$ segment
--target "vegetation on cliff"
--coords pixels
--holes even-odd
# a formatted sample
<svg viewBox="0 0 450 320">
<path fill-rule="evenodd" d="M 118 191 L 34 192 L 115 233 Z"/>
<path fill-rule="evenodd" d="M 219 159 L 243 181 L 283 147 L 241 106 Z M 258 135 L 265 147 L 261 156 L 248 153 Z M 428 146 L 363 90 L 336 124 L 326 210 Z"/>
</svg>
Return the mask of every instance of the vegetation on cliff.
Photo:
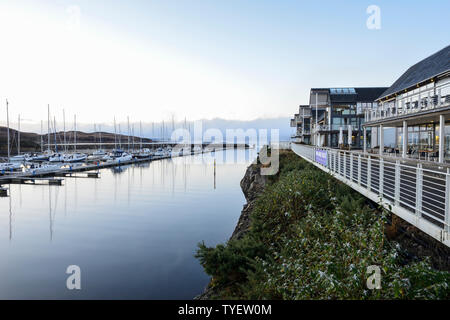
<svg viewBox="0 0 450 320">
<path fill-rule="evenodd" d="M 205 270 L 212 278 L 210 285 L 216 294 L 210 298 L 267 299 L 450 299 L 450 273 L 433 269 L 428 261 L 410 261 L 396 242 L 388 241 L 384 233 L 386 213 L 380 210 L 370 208 L 363 196 L 290 152 L 280 154 L 280 173 L 274 177 L 259 197 L 251 213 L 251 223 L 249 231 L 239 239 L 234 239 L 213 248 L 201 243 L 196 255 Z M 381 289 L 367 289 L 368 267 L 376 265 L 381 268 Z"/>
</svg>

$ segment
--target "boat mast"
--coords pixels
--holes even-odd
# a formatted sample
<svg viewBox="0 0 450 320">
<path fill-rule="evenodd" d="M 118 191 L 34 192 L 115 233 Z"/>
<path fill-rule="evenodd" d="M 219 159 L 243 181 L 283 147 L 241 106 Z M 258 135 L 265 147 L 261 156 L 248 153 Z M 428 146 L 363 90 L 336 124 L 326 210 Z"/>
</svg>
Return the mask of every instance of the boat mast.
<svg viewBox="0 0 450 320">
<path fill-rule="evenodd" d="M 18 116 L 18 143 L 17 154 L 20 155 L 20 129 L 21 131 L 20 124 L 20 113 Z"/>
<path fill-rule="evenodd" d="M 48 149 L 49 153 L 51 151 L 50 148 L 50 112 L 49 103 L 48 105 L 48 135 L 47 133 L 48 137 Z"/>
<path fill-rule="evenodd" d="M 97 145 L 96 132 L 96 125 L 94 122 L 94 129 L 93 133 L 94 139 L 94 146 L 97 151 L 98 149 Z"/>
<path fill-rule="evenodd" d="M 127 137 L 128 141 L 128 153 L 130 150 L 130 129 L 129 116 L 127 116 L 127 120 L 128 132 L 128 139 Z"/>
<path fill-rule="evenodd" d="M 121 149 L 121 142 L 122 138 L 121 133 L 121 127 L 119 122 L 118 127 L 118 129 L 119 133 L 118 131 L 119 139 L 119 149 Z"/>
<path fill-rule="evenodd" d="M 55 150 L 56 154 L 58 151 L 57 146 L 57 142 L 56 127 L 56 118 L 54 115 L 54 136 Z"/>
<path fill-rule="evenodd" d="M 76 119 L 76 113 L 74 116 L 74 150 L 76 154 L 77 148 L 77 134 Z"/>
<path fill-rule="evenodd" d="M 140 121 L 140 148 L 142 151 L 142 121 Z"/>
<path fill-rule="evenodd" d="M 65 111 L 63 108 L 63 122 L 64 138 L 64 149 L 67 154 L 67 147 L 66 134 L 65 119 Z"/>
<path fill-rule="evenodd" d="M 135 125 L 133 122 L 132 127 L 132 149 L 134 152 L 135 148 Z"/>
<path fill-rule="evenodd" d="M 101 126 L 99 123 L 99 141 L 100 145 L 99 146 L 101 150 L 102 148 L 102 139 L 101 130 Z"/>
<path fill-rule="evenodd" d="M 117 149 L 117 135 L 116 124 L 116 120 L 114 116 L 114 147 L 116 151 Z"/>
<path fill-rule="evenodd" d="M 41 134 L 40 138 L 41 142 L 41 154 L 43 151 L 43 122 L 41 119 Z"/>
<path fill-rule="evenodd" d="M 172 113 L 172 130 L 171 135 L 169 140 L 171 140 L 173 133 L 175 130 L 174 113 L 173 115 Z"/>
<path fill-rule="evenodd" d="M 6 100 L 7 119 L 7 149 L 8 161 L 9 163 L 10 155 L 10 137 L 9 120 L 9 104 L 7 99 Z"/>
</svg>

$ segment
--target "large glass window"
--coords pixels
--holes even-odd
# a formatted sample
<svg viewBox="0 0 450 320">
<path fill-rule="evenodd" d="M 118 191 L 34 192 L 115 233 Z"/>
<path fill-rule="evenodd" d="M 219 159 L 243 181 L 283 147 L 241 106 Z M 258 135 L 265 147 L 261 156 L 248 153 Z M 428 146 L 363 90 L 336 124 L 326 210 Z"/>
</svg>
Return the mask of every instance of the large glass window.
<svg viewBox="0 0 450 320">
<path fill-rule="evenodd" d="M 418 126 L 408 127 L 408 148 L 412 151 L 422 152 L 425 151 L 436 151 L 438 147 L 438 137 L 435 136 L 435 126 L 431 124 L 432 125 L 424 125 Z M 397 141 L 400 149 L 402 145 L 402 136 L 403 138 L 402 130 L 399 129 L 399 136 Z"/>
<path fill-rule="evenodd" d="M 445 152 L 445 158 L 446 160 L 450 160 L 450 125 L 446 125 L 445 130 L 445 139 L 444 143 L 445 147 L 444 146 Z"/>
</svg>

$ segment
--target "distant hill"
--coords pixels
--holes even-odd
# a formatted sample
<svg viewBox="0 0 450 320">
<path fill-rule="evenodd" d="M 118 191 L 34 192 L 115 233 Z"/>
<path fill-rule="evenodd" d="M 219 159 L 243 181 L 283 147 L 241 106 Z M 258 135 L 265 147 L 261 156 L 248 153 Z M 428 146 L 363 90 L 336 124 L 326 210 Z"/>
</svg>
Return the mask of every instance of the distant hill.
<svg viewBox="0 0 450 320">
<path fill-rule="evenodd" d="M 37 152 L 41 150 L 41 134 L 20 131 L 20 138 L 21 141 L 20 146 L 21 152 Z M 80 131 L 76 131 L 77 143 L 92 143 L 96 141 L 99 142 L 99 132 L 91 133 L 87 133 Z M 7 155 L 7 128 L 0 126 L 0 155 Z M 18 131 L 14 129 L 10 129 L 10 134 L 11 154 L 17 154 Z M 101 132 L 102 140 L 103 143 L 114 143 L 114 133 Z M 67 143 L 73 143 L 74 139 L 74 131 L 66 131 L 66 139 Z M 64 132 L 56 132 L 56 140 L 58 144 L 62 144 L 64 140 Z M 128 136 L 124 135 L 117 135 L 117 141 L 128 142 Z M 48 140 L 47 134 L 42 135 L 43 143 L 46 144 Z M 55 134 L 51 134 L 51 144 L 54 144 L 55 140 Z M 151 142 L 154 140 L 147 138 L 142 138 L 142 142 Z M 135 137 L 135 143 L 139 143 L 140 137 Z"/>
</svg>

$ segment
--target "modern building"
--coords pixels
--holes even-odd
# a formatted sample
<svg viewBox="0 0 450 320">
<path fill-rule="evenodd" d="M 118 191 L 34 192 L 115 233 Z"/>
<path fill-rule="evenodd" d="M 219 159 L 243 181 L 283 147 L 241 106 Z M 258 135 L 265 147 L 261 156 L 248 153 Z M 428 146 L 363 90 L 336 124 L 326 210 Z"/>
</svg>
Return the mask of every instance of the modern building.
<svg viewBox="0 0 450 320">
<path fill-rule="evenodd" d="M 311 109 L 309 105 L 299 105 L 299 113 L 295 114 L 293 119 L 291 119 L 291 127 L 297 128 L 296 129 L 295 133 L 292 137 L 293 141 L 300 143 L 310 144 L 311 140 L 311 120 L 312 116 Z"/>
<path fill-rule="evenodd" d="M 389 88 L 383 87 L 362 87 L 360 88 L 312 88 L 310 92 L 310 106 L 312 110 L 313 124 L 313 144 L 319 146 L 324 146 L 333 148 L 344 147 L 355 149 L 363 149 L 363 126 L 365 119 L 365 111 L 379 107 L 375 100 Z M 365 133 L 370 137 L 370 131 Z"/>
<path fill-rule="evenodd" d="M 398 216 L 450 248 L 450 45 L 412 66 L 389 88 L 312 89 L 310 103 L 312 107 L 314 144 L 310 145 L 291 143 L 291 148 L 295 153 L 324 171 L 334 175 L 338 179 L 366 197 L 380 204 Z M 362 145 L 362 150 L 346 150 L 346 148 L 328 148 L 324 146 L 336 146 L 336 130 L 346 125 L 351 125 L 351 145 L 357 147 Z M 393 128 L 397 132 L 394 147 L 385 148 L 384 128 Z M 342 129 L 337 141 L 342 142 Z M 357 141 L 361 141 L 361 126 L 362 128 L 362 144 Z M 383 90 L 376 96 L 378 90 Z"/>
<path fill-rule="evenodd" d="M 378 132 L 372 137 L 377 138 L 373 145 L 379 147 L 379 152 L 383 153 L 387 151 L 384 146 L 383 128 L 390 127 L 396 128 L 397 135 L 396 146 L 391 152 L 407 157 L 441 162 L 450 161 L 450 45 L 412 66 L 390 87 L 386 90 L 376 99 L 378 104 L 377 108 L 365 110 L 365 128 Z"/>
</svg>

